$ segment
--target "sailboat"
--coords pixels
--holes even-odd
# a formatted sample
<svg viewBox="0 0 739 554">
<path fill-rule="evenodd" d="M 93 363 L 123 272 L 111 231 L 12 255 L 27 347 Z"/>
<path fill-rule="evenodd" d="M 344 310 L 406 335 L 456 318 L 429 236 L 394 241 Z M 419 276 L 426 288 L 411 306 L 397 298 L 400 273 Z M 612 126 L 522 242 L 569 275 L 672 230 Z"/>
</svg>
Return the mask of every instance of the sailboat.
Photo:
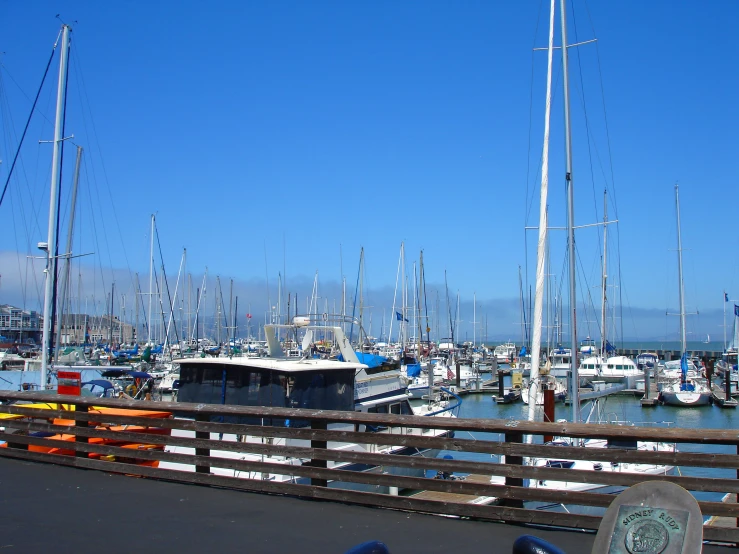
<svg viewBox="0 0 739 554">
<path fill-rule="evenodd" d="M 663 403 L 670 405 L 691 407 L 709 405 L 712 396 L 711 391 L 701 379 L 688 376 L 689 364 L 687 346 L 685 316 L 684 287 L 682 268 L 682 253 L 679 196 L 679 186 L 675 183 L 676 217 L 677 223 L 679 300 L 680 306 L 680 330 L 681 340 L 680 379 L 663 386 L 660 396 Z"/>
<path fill-rule="evenodd" d="M 536 406 L 542 382 L 539 372 L 539 357 L 541 342 L 547 224 L 549 125 L 551 105 L 551 93 L 555 0 L 551 0 L 550 10 L 546 109 L 542 158 L 539 234 L 537 254 L 536 290 L 532 332 L 532 363 L 528 396 L 528 419 L 532 422 L 536 417 Z M 577 356 L 578 349 L 576 321 L 576 289 L 574 238 L 574 208 L 568 84 L 568 63 L 565 4 L 561 0 L 562 59 L 565 113 L 566 178 L 568 197 L 568 220 L 567 224 L 569 256 L 569 264 L 571 351 L 573 355 L 569 356 L 571 377 L 569 383 L 572 411 L 571 421 L 576 424 L 581 421 Z M 665 474 L 672 470 L 671 466 L 647 464 L 630 465 L 604 464 L 585 460 L 545 459 L 528 460 L 531 465 L 548 467 L 581 468 L 602 472 L 622 471 L 655 474 Z M 595 483 L 573 483 L 550 480 L 528 481 L 528 486 L 568 490 L 590 490 L 604 487 L 595 479 Z M 641 441 L 635 441 L 625 447 L 644 450 L 674 451 L 674 446 Z M 607 448 L 611 446 L 608 441 L 571 439 L 566 445 L 590 448 Z M 491 483 L 500 483 L 500 478 L 492 477 Z M 532 436 L 526 435 L 526 442 L 532 442 Z M 565 444 L 564 440 L 554 444 Z M 592 415 L 596 409 L 593 403 Z"/>
</svg>

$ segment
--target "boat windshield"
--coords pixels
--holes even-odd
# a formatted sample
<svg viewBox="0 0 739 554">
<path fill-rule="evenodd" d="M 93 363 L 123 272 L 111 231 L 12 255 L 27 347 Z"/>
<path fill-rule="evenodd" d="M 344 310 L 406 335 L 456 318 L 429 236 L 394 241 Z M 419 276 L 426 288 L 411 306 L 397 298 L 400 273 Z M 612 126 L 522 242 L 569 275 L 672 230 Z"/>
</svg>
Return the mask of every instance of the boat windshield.
<svg viewBox="0 0 739 554">
<path fill-rule="evenodd" d="M 192 364 L 182 363 L 180 371 L 180 387 L 177 401 L 182 402 L 309 409 L 354 411 L 354 368 L 291 372 L 265 368 L 219 364 Z M 268 425 L 286 425 L 297 426 L 297 421 L 287 424 L 283 418 L 263 422 Z M 239 423 L 256 423 L 239 417 Z"/>
</svg>

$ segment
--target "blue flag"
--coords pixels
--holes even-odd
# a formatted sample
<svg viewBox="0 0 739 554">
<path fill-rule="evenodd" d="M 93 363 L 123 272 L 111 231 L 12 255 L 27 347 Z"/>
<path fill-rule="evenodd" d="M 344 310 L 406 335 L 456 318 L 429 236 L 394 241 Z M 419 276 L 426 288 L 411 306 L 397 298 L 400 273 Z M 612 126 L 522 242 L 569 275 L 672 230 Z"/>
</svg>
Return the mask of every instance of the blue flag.
<svg viewBox="0 0 739 554">
<path fill-rule="evenodd" d="M 724 293 L 725 297 L 725 302 L 728 302 L 729 300 L 728 294 L 726 292 Z"/>
<path fill-rule="evenodd" d="M 739 306 L 735 305 L 734 306 L 734 312 L 735 316 L 739 317 Z"/>
<path fill-rule="evenodd" d="M 403 318 L 402 314 L 401 313 L 396 311 L 396 317 L 398 321 L 403 321 L 408 322 L 408 319 Z"/>
</svg>

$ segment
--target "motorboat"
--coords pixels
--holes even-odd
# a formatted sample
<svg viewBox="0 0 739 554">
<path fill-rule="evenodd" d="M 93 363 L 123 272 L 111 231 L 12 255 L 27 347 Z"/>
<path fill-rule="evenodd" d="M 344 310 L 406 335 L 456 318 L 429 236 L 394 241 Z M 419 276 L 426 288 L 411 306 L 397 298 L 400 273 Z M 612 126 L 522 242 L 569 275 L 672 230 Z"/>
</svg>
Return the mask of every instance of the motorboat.
<svg viewBox="0 0 739 554">
<path fill-rule="evenodd" d="M 655 368 L 659 363 L 659 357 L 657 353 L 653 352 L 643 352 L 637 355 L 635 363 L 640 370 L 644 371 Z"/>
<path fill-rule="evenodd" d="M 550 373 L 553 377 L 564 379 L 568 377 L 568 375 L 572 368 L 571 362 L 572 360 L 571 348 L 563 348 L 561 345 L 551 351 L 549 356 L 551 363 Z"/>
<path fill-rule="evenodd" d="M 515 343 L 509 341 L 505 343 L 497 346 L 496 346 L 493 352 L 493 354 L 496 359 L 497 363 L 501 364 L 506 363 L 506 364 L 510 363 L 515 359 L 517 350 Z"/>
<path fill-rule="evenodd" d="M 612 356 L 607 358 L 605 362 L 601 366 L 598 378 L 605 381 L 620 381 L 626 378 L 633 377 L 639 378 L 644 376 L 644 371 L 638 368 L 634 361 L 625 356 Z"/>
<path fill-rule="evenodd" d="M 270 356 L 259 358 L 236 357 L 230 358 L 193 358 L 176 360 L 180 367 L 180 384 L 177 401 L 182 402 L 348 411 L 410 415 L 421 415 L 437 418 L 455 418 L 461 399 L 452 395 L 450 399 L 432 399 L 420 406 L 412 406 L 409 401 L 408 383 L 397 362 L 380 364 L 373 367 L 361 362 L 340 327 L 315 327 L 323 333 L 332 332 L 341 357 L 334 359 L 309 357 L 287 358 L 276 337 L 277 327 L 298 332 L 295 326 L 268 324 L 265 328 Z M 342 442 L 328 442 L 328 448 L 345 450 L 392 454 L 434 457 L 439 453 L 433 449 L 411 449 L 400 446 L 377 446 Z M 294 476 L 219 468 L 215 462 L 211 470 L 212 474 L 252 479 L 268 479 L 274 482 L 307 483 L 307 479 Z M 274 427 L 305 427 L 308 422 L 295 419 L 235 417 L 235 422 Z M 247 444 L 243 450 L 211 450 L 212 457 L 260 461 L 263 455 L 252 454 Z M 211 433 L 211 438 L 236 442 L 262 444 L 264 437 L 258 436 Z M 404 434 L 451 438 L 453 432 L 442 427 L 431 431 L 409 428 L 402 428 Z M 275 437 L 270 441 L 279 446 L 311 446 L 308 440 Z M 269 462 L 298 466 L 302 460 L 288 456 L 273 455 Z M 397 433 L 402 431 L 395 428 L 376 428 L 363 424 L 358 426 L 360 432 Z M 195 471 L 195 465 L 164 462 L 159 467 L 175 470 Z M 194 449 L 178 446 L 167 446 L 166 452 L 194 454 Z M 329 430 L 356 430 L 354 424 L 337 423 L 328 425 Z M 362 471 L 397 471 L 407 475 L 409 470 L 363 466 Z M 329 462 L 328 468 L 356 469 L 351 463 Z M 172 436 L 195 437 L 195 431 L 173 430 Z M 387 487 L 364 485 L 362 490 L 387 493 Z M 410 470 L 416 476 L 424 476 L 424 470 Z"/>
</svg>

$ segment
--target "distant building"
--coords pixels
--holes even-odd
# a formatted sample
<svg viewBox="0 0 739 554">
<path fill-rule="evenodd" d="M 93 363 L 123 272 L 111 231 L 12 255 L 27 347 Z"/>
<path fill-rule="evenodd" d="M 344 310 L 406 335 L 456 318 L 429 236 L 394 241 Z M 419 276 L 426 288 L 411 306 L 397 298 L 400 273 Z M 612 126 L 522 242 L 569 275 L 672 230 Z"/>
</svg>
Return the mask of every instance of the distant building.
<svg viewBox="0 0 739 554">
<path fill-rule="evenodd" d="M 0 334 L 2 342 L 35 343 L 41 343 L 42 324 L 43 318 L 38 312 L 25 310 L 7 304 L 5 305 L 0 305 Z"/>
<path fill-rule="evenodd" d="M 61 338 L 60 344 L 64 345 L 92 343 L 108 343 L 112 339 L 113 344 L 130 343 L 135 339 L 132 325 L 122 322 L 115 316 L 111 319 L 109 315 L 97 316 L 91 316 L 84 314 L 69 314 L 62 317 Z"/>
</svg>

